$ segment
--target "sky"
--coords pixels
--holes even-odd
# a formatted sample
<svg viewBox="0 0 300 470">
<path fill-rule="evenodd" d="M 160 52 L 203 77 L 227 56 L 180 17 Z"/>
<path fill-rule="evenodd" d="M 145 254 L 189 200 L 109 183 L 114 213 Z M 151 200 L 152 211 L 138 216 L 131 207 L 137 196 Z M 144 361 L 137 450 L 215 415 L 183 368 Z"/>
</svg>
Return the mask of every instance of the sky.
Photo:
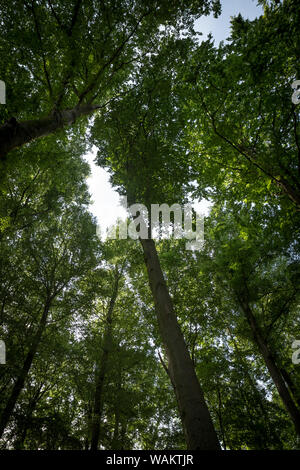
<svg viewBox="0 0 300 470">
<path fill-rule="evenodd" d="M 90 206 L 90 210 L 97 219 L 97 222 L 101 229 L 102 239 L 105 238 L 106 229 L 115 223 L 118 218 L 126 219 L 127 215 L 126 211 L 120 204 L 120 199 L 118 193 L 114 190 L 109 182 L 109 175 L 107 171 L 97 166 L 94 162 L 97 150 L 95 147 L 92 152 L 88 153 L 85 157 L 91 168 L 91 174 L 87 181 L 92 201 Z M 211 31 L 216 47 L 221 40 L 226 40 L 230 35 L 230 17 L 235 16 L 241 13 L 243 17 L 252 20 L 263 13 L 262 7 L 257 6 L 257 0 L 222 0 L 222 14 L 216 19 L 211 15 L 198 19 L 195 24 L 195 29 L 203 33 L 202 39 L 205 40 Z M 194 201 L 193 205 L 194 209 L 205 215 L 209 213 L 210 202 L 203 200 L 201 201 Z"/>
<path fill-rule="evenodd" d="M 196 21 L 195 25 L 195 29 L 203 33 L 202 39 L 206 40 L 209 32 L 211 32 L 214 40 L 215 40 L 215 46 L 218 46 L 221 40 L 226 40 L 230 35 L 230 17 L 237 16 L 240 12 L 244 19 L 252 20 L 259 16 L 263 13 L 263 9 L 261 6 L 257 6 L 257 0 L 221 0 L 222 8 L 222 14 L 216 19 L 211 15 L 203 17 Z"/>
</svg>

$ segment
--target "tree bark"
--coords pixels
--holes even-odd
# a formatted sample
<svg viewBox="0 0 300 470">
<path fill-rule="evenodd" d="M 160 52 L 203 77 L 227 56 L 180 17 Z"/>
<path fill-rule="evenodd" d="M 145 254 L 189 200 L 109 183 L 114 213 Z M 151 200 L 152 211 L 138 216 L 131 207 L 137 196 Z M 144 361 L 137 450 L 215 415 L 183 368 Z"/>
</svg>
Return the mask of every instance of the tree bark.
<svg viewBox="0 0 300 470">
<path fill-rule="evenodd" d="M 19 375 L 14 385 L 10 396 L 1 416 L 0 423 L 0 439 L 10 419 L 14 409 L 17 401 L 24 386 L 25 381 L 27 377 L 40 342 L 45 329 L 48 315 L 51 303 L 51 299 L 47 299 L 44 308 L 43 313 L 40 320 L 39 326 L 33 339 L 31 345 L 24 362 L 23 366 Z"/>
<path fill-rule="evenodd" d="M 299 208 L 300 208 L 300 194 L 299 190 L 295 189 L 285 178 L 281 177 L 280 178 L 277 182 L 277 184 L 288 196 L 293 203 Z"/>
<path fill-rule="evenodd" d="M 37 406 L 37 404 L 39 400 L 39 395 L 37 395 L 37 396 L 33 398 L 31 402 L 29 402 L 28 409 L 26 410 L 26 414 L 24 418 L 24 421 L 19 425 L 17 433 L 18 436 L 14 444 L 14 449 L 17 450 L 24 450 L 24 444 L 27 434 L 27 432 L 30 427 L 32 416 Z"/>
<path fill-rule="evenodd" d="M 91 434 L 91 443 L 90 450 L 94 451 L 98 449 L 100 430 L 100 425 L 103 407 L 103 386 L 107 371 L 107 368 L 112 339 L 112 317 L 114 308 L 118 293 L 118 288 L 120 275 L 117 271 L 115 278 L 115 283 L 106 318 L 106 325 L 103 340 L 102 355 L 100 361 L 100 367 L 96 379 L 96 387 L 94 399 L 94 404 Z"/>
<path fill-rule="evenodd" d="M 145 261 L 148 273 L 150 287 L 153 295 L 157 316 L 160 334 L 165 347 L 168 360 L 168 370 L 176 395 L 179 410 L 187 444 L 188 450 L 220 450 L 220 445 L 205 401 L 204 396 L 195 372 L 194 367 L 175 314 L 173 305 L 161 268 L 154 241 L 151 239 L 140 239 L 143 248 Z"/>
<path fill-rule="evenodd" d="M 113 436 L 110 449 L 113 450 L 119 450 L 120 448 L 120 426 L 121 422 L 120 403 L 120 395 L 122 392 L 122 378 L 121 361 L 120 359 L 117 363 L 117 369 L 118 375 L 117 373 L 116 390 L 114 396 L 114 419 L 115 417 Z"/>
<path fill-rule="evenodd" d="M 217 385 L 218 404 L 218 409 L 217 413 L 219 421 L 220 430 L 222 437 L 223 445 L 225 451 L 227 448 L 226 438 L 225 431 L 223 424 L 222 410 L 223 406 L 222 402 L 221 393 L 219 388 Z"/>
<path fill-rule="evenodd" d="M 14 118 L 11 118 L 10 120 L 0 127 L 0 160 L 5 158 L 8 152 L 29 142 L 37 138 L 45 136 L 72 124 L 81 116 L 90 114 L 100 106 L 95 105 L 83 105 L 81 106 L 77 106 L 72 109 L 68 109 L 60 111 L 53 112 L 47 116 L 38 119 L 19 122 Z"/>
<path fill-rule="evenodd" d="M 260 393 L 251 374 L 249 367 L 243 356 L 240 351 L 237 343 L 233 335 L 229 326 L 228 327 L 228 331 L 230 335 L 232 341 L 234 345 L 235 352 L 243 372 L 247 378 L 250 385 L 254 393 L 256 399 L 261 411 L 263 417 L 267 425 L 266 429 L 269 434 L 273 439 L 275 444 L 282 450 L 282 443 L 274 427 L 270 421 L 269 414 L 264 404 Z"/>
<path fill-rule="evenodd" d="M 300 409 L 300 405 L 299 390 L 298 391 L 293 381 L 291 376 L 288 371 L 284 368 L 281 368 L 280 370 L 283 377 L 290 391 L 292 396 L 293 396 L 295 401 L 297 404 L 299 409 Z"/>
<path fill-rule="evenodd" d="M 300 413 L 296 406 L 294 401 L 286 385 L 282 375 L 271 352 L 267 343 L 262 334 L 251 309 L 248 302 L 240 299 L 240 304 L 250 326 L 255 341 L 259 350 L 262 355 L 268 370 L 277 389 L 283 403 L 295 427 L 296 432 L 300 437 Z"/>
</svg>

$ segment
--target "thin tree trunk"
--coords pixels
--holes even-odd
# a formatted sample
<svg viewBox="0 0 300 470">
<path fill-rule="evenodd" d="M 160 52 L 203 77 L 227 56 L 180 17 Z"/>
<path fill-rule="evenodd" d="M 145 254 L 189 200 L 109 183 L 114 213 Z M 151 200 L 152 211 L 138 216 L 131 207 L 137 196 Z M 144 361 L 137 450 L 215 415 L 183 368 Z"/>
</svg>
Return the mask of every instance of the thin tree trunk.
<svg viewBox="0 0 300 470">
<path fill-rule="evenodd" d="M 271 376 L 286 409 L 290 417 L 294 424 L 297 435 L 300 435 L 300 413 L 296 406 L 294 401 L 286 385 L 279 368 L 277 366 L 274 358 L 269 348 L 267 343 L 262 334 L 257 323 L 254 315 L 250 307 L 248 302 L 240 299 L 240 304 L 244 312 L 252 331 L 254 339 L 257 345 L 259 350 L 263 357 L 267 368 Z"/>
<path fill-rule="evenodd" d="M 89 400 L 86 413 L 87 421 L 87 432 L 85 440 L 84 449 L 85 450 L 89 450 L 90 444 L 91 432 L 92 414 L 92 406 L 90 401 Z"/>
<path fill-rule="evenodd" d="M 43 313 L 40 320 L 39 326 L 33 339 L 22 368 L 20 373 L 15 383 L 10 396 L 1 416 L 0 423 L 0 439 L 10 419 L 17 401 L 22 390 L 30 369 L 46 326 L 47 319 L 51 303 L 51 301 L 48 297 L 44 307 Z"/>
<path fill-rule="evenodd" d="M 115 304 L 117 298 L 119 281 L 121 274 L 117 272 L 115 278 L 115 283 L 106 318 L 106 325 L 104 333 L 102 352 L 99 371 L 96 377 L 96 387 L 94 399 L 94 405 L 92 422 L 91 443 L 90 450 L 94 451 L 98 449 L 101 417 L 103 408 L 103 386 L 107 371 L 108 359 L 112 341 L 112 317 Z"/>
<path fill-rule="evenodd" d="M 297 404 L 299 409 L 300 409 L 300 403 L 299 392 L 296 387 L 289 373 L 285 368 L 281 368 L 280 370 L 283 377 L 294 399 Z"/>
<path fill-rule="evenodd" d="M 27 432 L 29 428 L 33 413 L 36 408 L 37 404 L 39 400 L 39 394 L 38 396 L 33 398 L 33 400 L 29 404 L 24 421 L 20 426 L 18 431 L 19 437 L 16 441 L 14 447 L 15 450 L 20 450 L 24 449 L 24 443 L 26 438 Z"/>
<path fill-rule="evenodd" d="M 121 362 L 121 358 L 120 358 L 117 364 L 117 369 L 118 371 L 116 385 L 116 390 L 114 396 L 114 415 L 115 419 L 114 426 L 114 430 L 112 439 L 111 450 L 119 450 L 120 446 L 120 425 L 121 421 L 120 406 L 120 395 L 122 391 L 122 377 Z"/>
<path fill-rule="evenodd" d="M 120 449 L 117 450 L 126 450 L 127 445 L 126 442 L 127 426 L 127 422 L 123 417 L 123 421 L 122 419 L 121 424 L 120 443 Z"/>
<path fill-rule="evenodd" d="M 219 421 L 220 429 L 221 432 L 224 449 L 225 451 L 227 448 L 226 439 L 224 426 L 223 425 L 222 410 L 223 406 L 222 402 L 221 393 L 219 388 L 217 385 L 218 404 L 218 411 L 217 413 Z"/>
<path fill-rule="evenodd" d="M 160 334 L 166 350 L 168 361 L 168 369 L 171 380 L 174 387 L 186 440 L 188 449 L 192 450 L 220 450 L 220 445 L 205 401 L 204 396 L 195 372 L 193 364 L 186 345 L 174 311 L 173 305 L 161 268 L 154 241 L 151 239 L 141 239 L 150 285 L 154 300 L 157 315 Z"/>
<path fill-rule="evenodd" d="M 295 189 L 285 178 L 281 177 L 280 178 L 277 182 L 277 184 L 288 196 L 293 203 L 299 208 L 300 208 L 300 194 L 299 190 Z"/>
<path fill-rule="evenodd" d="M 68 109 L 51 113 L 48 116 L 33 120 L 18 122 L 13 118 L 0 127 L 0 160 L 5 158 L 8 152 L 29 142 L 37 138 L 48 135 L 59 129 L 72 124 L 81 116 L 91 114 L 96 109 L 100 107 L 96 105 L 83 105 L 81 106 L 77 106 L 72 109 Z"/>
<path fill-rule="evenodd" d="M 274 441 L 282 450 L 282 442 L 277 434 L 276 430 L 270 421 L 269 415 L 267 410 L 264 404 L 260 393 L 256 386 L 255 381 L 252 377 L 250 371 L 249 366 L 240 351 L 236 341 L 233 335 L 229 326 L 228 325 L 228 330 L 232 341 L 234 345 L 235 352 L 238 358 L 240 364 L 242 368 L 243 372 L 247 378 L 250 385 L 254 393 L 263 416 L 267 423 L 267 428 L 270 435 L 274 437 Z"/>
</svg>

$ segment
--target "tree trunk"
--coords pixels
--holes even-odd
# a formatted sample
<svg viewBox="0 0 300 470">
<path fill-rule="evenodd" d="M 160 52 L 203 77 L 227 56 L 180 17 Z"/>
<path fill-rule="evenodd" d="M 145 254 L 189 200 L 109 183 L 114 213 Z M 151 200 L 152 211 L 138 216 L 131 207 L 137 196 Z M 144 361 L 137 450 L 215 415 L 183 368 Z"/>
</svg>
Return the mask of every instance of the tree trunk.
<svg viewBox="0 0 300 470">
<path fill-rule="evenodd" d="M 35 410 L 37 406 L 37 404 L 39 400 L 39 395 L 37 395 L 37 396 L 33 398 L 31 402 L 29 402 L 28 408 L 23 422 L 22 422 L 18 428 L 17 435 L 19 436 L 16 440 L 14 447 L 15 450 L 24 450 L 24 444 L 27 434 L 27 432 L 30 427 L 31 422 L 33 413 Z"/>
<path fill-rule="evenodd" d="M 0 423 L 0 439 L 10 419 L 15 406 L 21 392 L 24 386 L 25 381 L 27 377 L 37 350 L 43 333 L 45 329 L 48 315 L 51 303 L 50 299 L 47 299 L 44 308 L 42 316 L 40 320 L 39 326 L 31 344 L 31 345 L 20 373 L 14 385 L 10 396 L 1 416 Z"/>
<path fill-rule="evenodd" d="M 87 429 L 86 438 L 85 436 L 84 450 L 89 450 L 90 446 L 91 432 L 92 414 L 92 405 L 90 401 L 89 401 L 87 406 L 86 413 Z"/>
<path fill-rule="evenodd" d="M 296 406 L 294 401 L 286 385 L 279 368 L 277 366 L 274 358 L 258 326 L 254 315 L 247 301 L 240 300 L 240 304 L 245 314 L 252 331 L 254 339 L 257 345 L 259 350 L 263 357 L 267 368 L 278 391 L 284 405 L 290 417 L 294 424 L 297 435 L 300 435 L 300 413 Z"/>
<path fill-rule="evenodd" d="M 219 388 L 217 385 L 218 404 L 218 409 L 217 413 L 219 422 L 220 430 L 222 438 L 224 450 L 228 449 L 227 448 L 226 438 L 225 431 L 223 424 L 222 410 L 223 406 L 222 402 L 221 393 Z"/>
<path fill-rule="evenodd" d="M 114 419 L 115 417 L 113 435 L 110 449 L 113 450 L 119 450 L 120 448 L 120 425 L 121 421 L 120 404 L 120 396 L 122 392 L 122 375 L 121 364 L 120 359 L 117 364 L 117 370 L 118 372 L 116 384 L 116 389 L 114 395 Z"/>
<path fill-rule="evenodd" d="M 285 368 L 281 368 L 280 370 L 283 377 L 290 391 L 292 396 L 293 396 L 295 401 L 297 403 L 299 410 L 300 408 L 300 403 L 299 392 L 296 387 L 289 373 Z"/>
<path fill-rule="evenodd" d="M 29 142 L 37 138 L 51 134 L 57 130 L 74 123 L 78 117 L 90 114 L 100 106 L 93 105 L 83 105 L 81 106 L 77 106 L 72 109 L 68 109 L 51 113 L 48 116 L 37 119 L 20 122 L 17 122 L 15 118 L 12 118 L 2 126 L 0 128 L 0 160 L 5 158 L 8 152 Z"/>
<path fill-rule="evenodd" d="M 112 316 L 118 293 L 118 285 L 121 274 L 117 272 L 115 278 L 115 283 L 106 318 L 106 325 L 103 340 L 102 355 L 100 361 L 100 367 L 96 379 L 96 387 L 94 399 L 94 405 L 92 422 L 91 441 L 90 450 L 94 451 L 98 449 L 101 417 L 103 408 L 103 389 L 104 381 L 106 376 L 109 354 L 111 348 L 112 338 Z"/>
<path fill-rule="evenodd" d="M 277 184 L 288 196 L 293 203 L 299 208 L 300 208 L 300 194 L 299 190 L 295 189 L 285 178 L 281 177 L 280 176 L 279 182 L 278 180 Z"/>
<path fill-rule="evenodd" d="M 140 239 L 143 248 L 145 261 L 148 273 L 150 287 L 153 295 L 157 315 L 160 334 L 166 350 L 168 361 L 168 372 L 174 387 L 186 440 L 188 449 L 193 450 L 220 450 L 220 446 L 197 376 L 174 311 L 173 305 L 161 268 L 154 241 L 151 239 Z"/>
<path fill-rule="evenodd" d="M 269 434 L 273 439 L 275 444 L 282 450 L 282 443 L 274 427 L 270 421 L 269 414 L 263 402 L 261 395 L 251 374 L 251 370 L 249 369 L 249 365 L 243 356 L 240 351 L 237 343 L 233 335 L 229 326 L 228 327 L 228 331 L 230 335 L 232 341 L 234 345 L 235 352 L 237 356 L 238 360 L 243 372 L 249 383 L 254 393 L 256 399 L 261 411 L 261 413 L 267 425 L 266 429 Z"/>
</svg>

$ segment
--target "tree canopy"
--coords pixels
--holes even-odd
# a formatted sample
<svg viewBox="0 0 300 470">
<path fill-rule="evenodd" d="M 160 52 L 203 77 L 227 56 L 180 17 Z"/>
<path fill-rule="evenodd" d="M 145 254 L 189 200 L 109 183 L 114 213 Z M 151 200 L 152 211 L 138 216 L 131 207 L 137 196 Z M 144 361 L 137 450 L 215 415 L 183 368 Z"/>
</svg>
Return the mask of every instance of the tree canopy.
<svg viewBox="0 0 300 470">
<path fill-rule="evenodd" d="M 0 340 L 5 343 L 6 357 L 0 364 L 0 448 L 24 450 L 184 450 L 284 450 L 299 448 L 300 424 L 300 360 L 295 345 L 300 344 L 299 302 L 300 298 L 300 155 L 299 104 L 292 99 L 294 83 L 299 79 L 300 11 L 296 0 L 263 0 L 264 14 L 250 22 L 239 15 L 231 19 L 231 38 L 216 47 L 211 36 L 203 42 L 194 25 L 200 16 L 222 13 L 219 0 L 172 1 L 97 0 L 5 0 L 1 1 L 0 78 L 6 84 L 6 104 L 0 104 Z M 154 236 L 140 210 L 135 239 L 98 239 L 96 217 L 91 213 L 87 179 L 91 172 L 84 155 L 96 148 L 95 162 L 109 173 L 112 187 L 131 204 L 143 204 L 150 211 L 152 204 L 182 205 L 206 198 L 212 207 L 205 218 L 204 247 L 200 250 L 187 250 L 184 238 L 178 239 L 171 230 L 168 237 Z M 142 236 L 142 222 L 147 225 L 147 237 Z M 196 228 L 196 213 L 192 212 L 192 229 Z"/>
</svg>

